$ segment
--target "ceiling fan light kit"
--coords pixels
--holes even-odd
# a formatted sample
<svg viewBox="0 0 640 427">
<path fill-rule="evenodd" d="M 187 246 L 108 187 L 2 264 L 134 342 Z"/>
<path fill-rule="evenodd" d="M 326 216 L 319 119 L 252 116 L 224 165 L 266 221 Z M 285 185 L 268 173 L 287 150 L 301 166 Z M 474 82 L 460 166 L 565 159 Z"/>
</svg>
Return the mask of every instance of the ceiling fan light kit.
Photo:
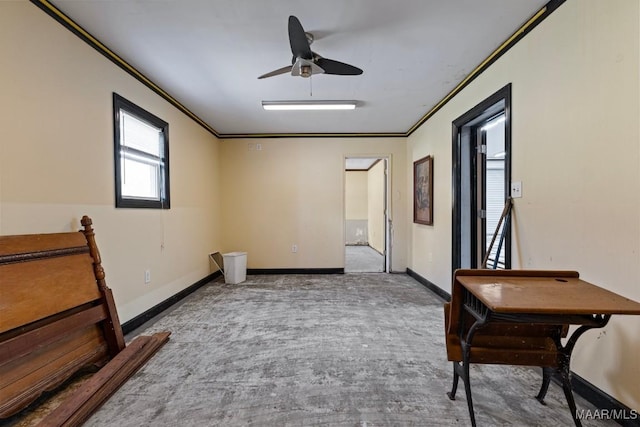
<svg viewBox="0 0 640 427">
<path fill-rule="evenodd" d="M 357 102 L 353 101 L 340 100 L 336 101 L 324 100 L 315 100 L 311 101 L 262 101 L 262 106 L 264 110 L 312 110 L 352 110 L 356 108 Z"/>
</svg>

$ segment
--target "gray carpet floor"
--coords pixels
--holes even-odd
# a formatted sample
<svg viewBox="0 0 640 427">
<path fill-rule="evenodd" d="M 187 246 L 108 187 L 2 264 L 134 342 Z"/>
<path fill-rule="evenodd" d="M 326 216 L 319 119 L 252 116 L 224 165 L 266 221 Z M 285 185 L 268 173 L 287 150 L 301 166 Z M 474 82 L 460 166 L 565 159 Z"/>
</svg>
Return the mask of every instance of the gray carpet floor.
<svg viewBox="0 0 640 427">
<path fill-rule="evenodd" d="M 351 273 L 382 272 L 384 271 L 385 263 L 384 256 L 369 246 L 361 245 L 347 245 L 345 248 L 345 272 Z"/>
<path fill-rule="evenodd" d="M 400 274 L 345 274 L 324 275 L 249 276 L 246 282 L 236 285 L 213 283 L 204 286 L 177 305 L 129 336 L 167 330 L 172 331 L 171 340 L 88 420 L 87 426 L 422 426 L 470 425 L 463 388 L 459 389 L 456 402 L 449 400 L 445 393 L 451 388 L 452 366 L 446 359 L 443 329 L 442 301 L 410 277 Z M 544 407 L 534 399 L 540 384 L 539 371 L 519 367 L 474 365 L 470 371 L 478 426 L 569 426 L 573 424 L 562 390 L 552 382 Z M 594 409 L 585 401 L 577 396 L 578 409 Z M 616 425 L 608 422 L 588 420 L 583 425 Z"/>
</svg>

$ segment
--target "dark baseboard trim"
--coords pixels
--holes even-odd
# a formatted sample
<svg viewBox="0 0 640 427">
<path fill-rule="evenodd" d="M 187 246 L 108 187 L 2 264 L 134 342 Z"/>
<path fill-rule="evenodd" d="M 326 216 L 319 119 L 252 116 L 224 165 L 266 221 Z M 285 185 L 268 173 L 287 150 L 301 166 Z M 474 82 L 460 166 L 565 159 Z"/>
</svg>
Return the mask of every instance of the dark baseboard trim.
<svg viewBox="0 0 640 427">
<path fill-rule="evenodd" d="M 248 269 L 246 274 L 253 275 L 266 275 L 289 274 L 344 274 L 344 268 L 308 268 L 296 269 L 285 268 L 281 269 Z"/>
<path fill-rule="evenodd" d="M 406 274 L 413 278 L 417 281 L 423 285 L 442 299 L 446 301 L 451 301 L 451 295 L 433 283 L 428 280 L 409 268 L 406 269 Z"/>
<path fill-rule="evenodd" d="M 640 427 L 640 412 L 633 410 L 606 393 L 575 373 L 571 371 L 573 392 L 586 400 L 598 408 L 598 413 L 594 411 L 588 414 L 594 419 L 609 419 L 614 420 L 619 424 L 626 427 Z M 445 301 L 451 301 L 451 296 L 445 291 L 409 268 L 407 268 L 406 273 Z M 561 379 L 557 375 L 553 377 L 553 381 L 560 386 L 562 385 Z"/>
<path fill-rule="evenodd" d="M 223 275 L 220 271 L 216 271 L 153 307 L 130 320 L 122 324 L 123 334 L 126 335 L 173 305 L 204 285 Z M 288 274 L 344 274 L 344 268 L 316 268 L 314 269 L 248 269 L 246 274 L 263 275 Z"/>
<path fill-rule="evenodd" d="M 136 329 L 148 321 L 173 305 L 204 285 L 214 280 L 222 275 L 220 271 L 216 271 L 183 290 L 168 298 L 160 303 L 137 316 L 121 325 L 123 332 L 125 335 Z"/>
<path fill-rule="evenodd" d="M 613 419 L 621 425 L 627 427 L 640 427 L 640 413 L 628 407 L 578 375 L 572 372 L 572 385 L 574 393 L 582 397 L 598 408 L 599 412 L 590 414 L 594 417 L 604 417 L 608 419 Z M 221 276 L 220 271 L 216 271 L 134 318 L 122 324 L 123 334 L 128 334 L 204 285 Z M 249 269 L 246 273 L 267 275 L 282 274 L 344 274 L 344 268 L 318 268 L 316 269 Z M 451 295 L 409 268 L 407 268 L 406 273 L 445 301 L 450 301 Z M 561 385 L 560 379 L 554 376 L 553 381 Z M 608 410 L 607 417 L 601 410 Z"/>
</svg>

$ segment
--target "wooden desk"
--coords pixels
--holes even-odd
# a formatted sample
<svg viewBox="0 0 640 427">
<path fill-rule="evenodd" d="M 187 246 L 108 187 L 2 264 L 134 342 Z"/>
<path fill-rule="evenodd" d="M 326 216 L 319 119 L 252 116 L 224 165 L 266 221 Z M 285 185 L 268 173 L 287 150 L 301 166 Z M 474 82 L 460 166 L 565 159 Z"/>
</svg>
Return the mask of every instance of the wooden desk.
<svg viewBox="0 0 640 427">
<path fill-rule="evenodd" d="M 457 281 L 482 302 L 491 312 L 507 314 L 511 313 L 520 314 L 525 313 L 549 315 L 553 314 L 594 315 L 630 314 L 635 315 L 640 314 L 640 304 L 634 301 L 592 284 L 578 278 L 532 277 L 459 276 Z"/>
<path fill-rule="evenodd" d="M 452 309 L 459 313 L 459 337 L 463 352 L 462 366 L 454 361 L 454 386 L 449 396 L 454 399 L 458 375 L 463 378 L 472 425 L 476 426 L 469 383 L 469 360 L 475 333 L 493 322 L 527 323 L 537 325 L 579 325 L 563 346 L 558 335 L 553 337 L 559 357 L 557 366 L 553 368 L 542 365 L 543 369 L 543 385 L 537 398 L 542 403 L 554 370 L 558 371 L 562 380 L 563 388 L 576 426 L 582 426 L 577 416 L 571 384 L 570 362 L 571 354 L 579 337 L 589 329 L 605 327 L 612 314 L 640 315 L 640 304 L 629 299 L 579 279 L 577 272 L 493 270 L 458 270 L 454 276 L 452 295 Z M 474 324 L 468 329 L 463 326 L 470 321 Z"/>
</svg>

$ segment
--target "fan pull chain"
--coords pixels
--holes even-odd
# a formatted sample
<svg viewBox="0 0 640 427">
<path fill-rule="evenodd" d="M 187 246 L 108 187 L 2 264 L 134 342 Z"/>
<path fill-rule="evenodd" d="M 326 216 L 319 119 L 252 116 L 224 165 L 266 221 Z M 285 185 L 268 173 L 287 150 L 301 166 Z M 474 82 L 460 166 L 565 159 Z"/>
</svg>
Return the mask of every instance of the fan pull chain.
<svg viewBox="0 0 640 427">
<path fill-rule="evenodd" d="M 312 80 L 312 76 L 313 75 L 309 76 L 310 90 L 310 94 L 311 98 L 313 95 Z"/>
</svg>

